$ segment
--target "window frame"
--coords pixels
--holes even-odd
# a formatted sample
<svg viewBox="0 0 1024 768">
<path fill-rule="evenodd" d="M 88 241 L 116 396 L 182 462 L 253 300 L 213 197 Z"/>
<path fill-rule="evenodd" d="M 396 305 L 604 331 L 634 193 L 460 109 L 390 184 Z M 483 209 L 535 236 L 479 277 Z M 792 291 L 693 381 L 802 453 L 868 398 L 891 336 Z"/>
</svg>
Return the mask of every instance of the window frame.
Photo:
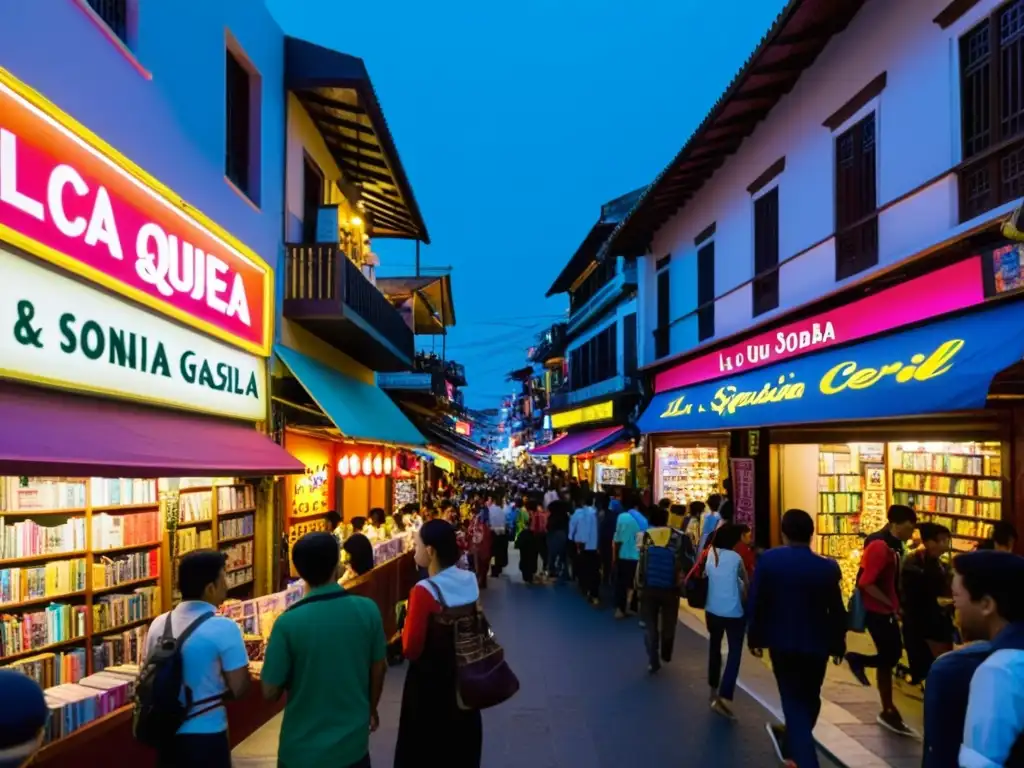
<svg viewBox="0 0 1024 768">
<path fill-rule="evenodd" d="M 833 209 L 834 221 L 835 282 L 841 282 L 877 266 L 880 259 L 879 234 L 879 219 L 881 210 L 879 186 L 882 155 L 880 138 L 881 134 L 882 114 L 880 98 L 876 96 L 866 103 L 832 132 Z M 851 222 L 840 224 L 840 201 L 839 140 L 874 114 L 874 160 L 873 164 L 874 182 L 874 209 Z M 874 242 L 866 257 L 862 254 L 852 259 L 846 259 L 842 248 L 843 238 L 858 229 L 867 229 Z"/>
<path fill-rule="evenodd" d="M 227 184 L 256 209 L 260 210 L 262 191 L 262 78 L 259 71 L 230 32 L 226 31 L 224 83 L 224 178 Z M 231 176 L 231 141 L 232 129 L 228 107 L 230 98 L 228 73 L 231 59 L 247 76 L 246 132 L 247 136 L 245 152 L 246 178 L 243 183 Z"/>
<path fill-rule="evenodd" d="M 777 309 L 780 303 L 779 290 L 779 281 L 781 250 L 781 222 L 780 175 L 751 196 L 752 240 L 752 272 L 754 276 L 751 282 L 752 317 L 756 317 Z M 776 240 L 774 265 L 758 268 L 758 223 L 757 208 L 760 201 L 772 194 L 776 195 L 775 220 Z M 761 285 L 774 292 L 774 302 L 769 306 L 759 305 L 758 294 Z"/>
<path fill-rule="evenodd" d="M 696 271 L 697 306 L 696 311 L 698 344 L 715 337 L 716 275 L 716 238 L 712 236 L 700 242 L 697 248 L 696 255 L 697 262 Z M 701 287 L 702 281 L 702 272 L 701 265 L 703 256 L 710 249 L 711 251 L 710 261 L 711 269 L 711 296 L 702 301 Z"/>
</svg>

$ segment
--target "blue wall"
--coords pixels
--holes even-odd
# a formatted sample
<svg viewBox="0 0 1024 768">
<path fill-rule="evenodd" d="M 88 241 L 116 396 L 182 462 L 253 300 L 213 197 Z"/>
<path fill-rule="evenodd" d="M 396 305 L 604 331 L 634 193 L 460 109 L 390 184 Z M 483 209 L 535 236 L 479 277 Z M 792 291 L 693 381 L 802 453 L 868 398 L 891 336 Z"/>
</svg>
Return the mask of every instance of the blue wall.
<svg viewBox="0 0 1024 768">
<path fill-rule="evenodd" d="M 134 54 L 153 79 L 146 79 L 88 16 L 77 0 L 0 0 L 0 65 L 27 83 L 249 246 L 274 267 L 278 267 L 282 252 L 285 107 L 283 79 L 283 34 L 262 3 L 251 0 L 201 0 L 194 2 L 141 0 L 137 23 L 131 41 Z M 227 33 L 233 37 L 262 79 L 261 174 L 259 211 L 239 195 L 224 179 L 225 135 L 225 61 Z"/>
</svg>

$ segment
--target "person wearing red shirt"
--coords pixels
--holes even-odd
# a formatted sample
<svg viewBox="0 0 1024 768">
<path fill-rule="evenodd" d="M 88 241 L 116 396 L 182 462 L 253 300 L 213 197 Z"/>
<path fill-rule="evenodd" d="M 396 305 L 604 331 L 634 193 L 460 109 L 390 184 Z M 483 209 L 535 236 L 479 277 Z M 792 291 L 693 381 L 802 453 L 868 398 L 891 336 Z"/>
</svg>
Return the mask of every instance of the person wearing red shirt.
<svg viewBox="0 0 1024 768">
<path fill-rule="evenodd" d="M 756 563 L 756 556 L 753 546 L 752 531 L 749 526 L 741 524 L 736 526 L 739 529 L 741 537 L 739 542 L 733 550 L 740 555 L 747 573 L 748 579 L 752 581 Z"/>
<path fill-rule="evenodd" d="M 870 686 L 870 681 L 866 674 L 867 667 L 875 669 L 882 710 L 876 719 L 879 724 L 898 735 L 917 737 L 917 733 L 905 723 L 893 700 L 893 669 L 900 661 L 904 652 L 898 617 L 900 612 L 899 593 L 899 565 L 903 556 L 904 543 L 912 538 L 917 522 L 915 511 L 906 505 L 892 505 L 888 510 L 888 526 L 866 538 L 856 585 L 865 609 L 865 626 L 877 650 L 873 656 L 850 652 L 845 657 L 854 676 L 865 686 Z"/>
</svg>

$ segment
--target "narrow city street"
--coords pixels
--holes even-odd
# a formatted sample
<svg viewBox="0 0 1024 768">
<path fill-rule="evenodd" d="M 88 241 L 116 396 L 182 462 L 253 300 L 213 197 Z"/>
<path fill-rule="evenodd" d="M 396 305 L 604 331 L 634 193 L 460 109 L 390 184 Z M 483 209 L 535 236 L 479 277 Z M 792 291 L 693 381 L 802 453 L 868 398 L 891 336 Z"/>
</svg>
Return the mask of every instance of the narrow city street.
<svg viewBox="0 0 1024 768">
<path fill-rule="evenodd" d="M 525 587 L 513 564 L 499 580 L 492 580 L 484 599 L 486 612 L 523 686 L 512 702 L 484 714 L 484 768 L 613 768 L 626 765 L 708 765 L 758 768 L 777 764 L 763 725 L 771 716 L 742 690 L 737 691 L 737 722 L 731 723 L 709 711 L 705 684 L 706 640 L 680 624 L 674 661 L 653 678 L 647 674 L 641 632 L 634 619 L 614 622 L 610 610 L 591 609 L 570 586 Z M 382 727 L 371 739 L 372 762 L 378 768 L 392 765 L 405 667 L 390 670 L 380 711 Z M 234 750 L 235 768 L 261 768 L 273 765 L 280 716 Z M 835 764 L 823 757 L 822 768 L 835 768 Z"/>
</svg>

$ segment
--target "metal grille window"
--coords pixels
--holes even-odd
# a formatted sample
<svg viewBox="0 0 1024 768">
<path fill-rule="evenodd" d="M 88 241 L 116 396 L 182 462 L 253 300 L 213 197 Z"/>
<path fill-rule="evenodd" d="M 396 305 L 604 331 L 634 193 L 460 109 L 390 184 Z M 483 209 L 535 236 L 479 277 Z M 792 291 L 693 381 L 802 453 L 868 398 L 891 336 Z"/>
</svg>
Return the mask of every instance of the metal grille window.
<svg viewBox="0 0 1024 768">
<path fill-rule="evenodd" d="M 778 186 L 754 200 L 754 263 L 755 277 L 753 281 L 753 316 L 757 316 L 778 307 L 779 299 L 779 273 L 777 268 L 779 259 L 779 205 Z"/>
<path fill-rule="evenodd" d="M 225 173 L 229 180 L 242 191 L 251 197 L 250 150 L 251 129 L 250 78 L 249 73 L 229 50 L 226 55 L 226 146 Z"/>
<path fill-rule="evenodd" d="M 119 39 L 126 45 L 128 44 L 128 0 L 87 0 L 89 5 L 93 10 Z"/>
<path fill-rule="evenodd" d="M 960 220 L 965 221 L 1022 195 L 1022 150 L 1024 146 L 1024 0 L 1014 0 L 996 10 L 991 16 L 964 35 L 960 41 L 961 114 L 964 165 L 959 172 Z"/>
<path fill-rule="evenodd" d="M 836 138 L 836 280 L 842 280 L 878 264 L 878 229 L 875 113 L 871 113 Z"/>
<path fill-rule="evenodd" d="M 703 341 L 714 336 L 715 332 L 715 252 L 714 241 L 704 245 L 697 253 L 697 302 L 698 340 Z"/>
</svg>

